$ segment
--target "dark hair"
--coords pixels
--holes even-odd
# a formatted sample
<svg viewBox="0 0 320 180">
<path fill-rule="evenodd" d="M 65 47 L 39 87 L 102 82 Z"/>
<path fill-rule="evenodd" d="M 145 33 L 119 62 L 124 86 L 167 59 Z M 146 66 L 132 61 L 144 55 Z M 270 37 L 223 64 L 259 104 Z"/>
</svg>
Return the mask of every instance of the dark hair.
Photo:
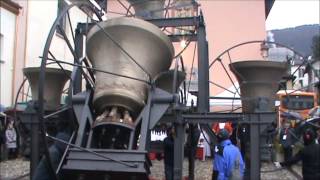
<svg viewBox="0 0 320 180">
<path fill-rule="evenodd" d="M 225 140 L 229 138 L 229 132 L 225 129 L 220 129 L 220 130 L 217 136 L 219 141 L 221 141 Z"/>
<path fill-rule="evenodd" d="M 9 118 L 7 122 L 6 123 L 6 127 L 5 125 L 6 129 L 8 129 L 10 124 L 12 123 L 13 127 L 14 125 L 14 121 L 10 119 Z"/>
<path fill-rule="evenodd" d="M 170 127 L 167 127 L 166 131 L 167 135 L 171 135 L 172 133 L 173 126 L 168 126 Z"/>
<path fill-rule="evenodd" d="M 307 145 L 311 144 L 315 142 L 316 135 L 313 129 L 307 128 L 309 129 L 306 129 L 303 135 L 304 144 Z"/>
</svg>

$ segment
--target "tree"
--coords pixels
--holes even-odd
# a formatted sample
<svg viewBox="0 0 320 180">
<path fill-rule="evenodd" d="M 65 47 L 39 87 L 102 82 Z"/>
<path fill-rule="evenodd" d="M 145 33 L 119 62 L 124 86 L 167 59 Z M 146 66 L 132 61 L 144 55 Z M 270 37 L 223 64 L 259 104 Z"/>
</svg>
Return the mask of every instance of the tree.
<svg viewBox="0 0 320 180">
<path fill-rule="evenodd" d="M 313 59 L 318 60 L 320 60 L 320 35 L 317 35 L 313 37 L 312 46 L 313 55 Z"/>
</svg>

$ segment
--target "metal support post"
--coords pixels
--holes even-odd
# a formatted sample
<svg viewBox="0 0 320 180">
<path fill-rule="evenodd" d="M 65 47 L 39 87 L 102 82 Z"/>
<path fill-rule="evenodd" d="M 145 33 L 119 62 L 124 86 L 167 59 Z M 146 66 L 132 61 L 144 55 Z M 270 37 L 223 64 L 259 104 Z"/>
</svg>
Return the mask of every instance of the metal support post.
<svg viewBox="0 0 320 180">
<path fill-rule="evenodd" d="M 146 21 L 148 21 L 161 28 L 162 27 L 173 27 L 190 26 L 195 26 L 197 22 L 198 21 L 199 21 L 200 16 L 198 17 L 187 17 L 171 18 L 153 19 L 146 19 Z M 202 14 L 201 17 L 203 18 Z"/>
<path fill-rule="evenodd" d="M 177 115 L 177 122 L 175 125 L 176 136 L 174 142 L 174 180 L 181 180 L 182 178 L 183 172 L 183 168 L 184 150 L 185 130 L 185 128 L 184 123 L 182 123 L 183 117 L 182 119 L 181 112 L 178 112 Z"/>
<path fill-rule="evenodd" d="M 196 145 L 195 148 L 193 143 L 194 137 L 194 124 L 189 124 L 189 143 L 188 152 L 189 168 L 189 178 L 190 180 L 194 180 L 194 176 L 195 162 L 195 156 L 194 158 L 195 153 L 194 153 L 196 150 Z"/>
<path fill-rule="evenodd" d="M 79 59 L 83 56 L 83 35 L 81 31 L 82 31 L 80 27 L 82 26 L 80 26 L 76 28 L 75 35 L 75 52 L 76 56 L 74 60 L 74 63 L 78 63 L 76 62 L 80 60 Z M 73 90 L 74 94 L 81 92 L 82 82 L 81 72 L 80 68 L 75 66 L 75 70 L 76 76 L 73 83 Z"/>
<path fill-rule="evenodd" d="M 32 118 L 31 131 L 32 131 L 31 138 L 31 153 L 32 151 L 31 160 L 31 171 L 32 173 L 31 178 L 34 174 L 36 169 L 39 162 L 40 157 L 39 144 L 40 144 L 39 137 L 39 125 L 38 118 Z"/>
<path fill-rule="evenodd" d="M 210 111 L 209 110 L 209 70 L 208 49 L 208 43 L 206 40 L 206 35 L 205 26 L 202 14 L 202 12 L 199 19 L 199 25 L 197 33 L 198 39 L 197 44 L 198 42 L 198 97 L 197 101 L 198 107 L 198 112 L 202 113 Z"/>
<path fill-rule="evenodd" d="M 254 114 L 250 115 L 250 121 L 252 121 L 250 124 L 250 172 L 250 179 L 253 180 L 260 180 L 260 124 L 261 116 L 257 114 Z"/>
<path fill-rule="evenodd" d="M 201 11 L 199 18 L 199 22 L 197 31 L 198 59 L 198 88 L 197 109 L 199 113 L 205 113 L 209 111 L 209 70 L 208 49 L 208 43 L 206 39 L 206 33 L 204 21 Z M 189 157 L 189 179 L 192 180 L 194 179 L 194 169 L 195 159 L 193 151 L 195 151 L 196 146 L 195 148 L 191 142 Z M 191 139 L 192 137 L 191 141 L 193 141 L 193 135 L 194 131 L 193 126 L 192 124 L 190 127 Z"/>
<path fill-rule="evenodd" d="M 30 167 L 30 172 L 31 180 L 33 176 L 39 162 L 40 156 L 39 143 L 40 145 L 39 134 L 39 123 L 38 118 L 36 115 L 37 113 L 34 106 L 35 106 L 35 102 L 31 102 L 28 106 L 24 113 L 22 115 L 22 121 L 26 123 L 31 125 L 31 130 L 30 128 L 31 134 L 31 139 L 30 144 L 31 148 Z"/>
</svg>

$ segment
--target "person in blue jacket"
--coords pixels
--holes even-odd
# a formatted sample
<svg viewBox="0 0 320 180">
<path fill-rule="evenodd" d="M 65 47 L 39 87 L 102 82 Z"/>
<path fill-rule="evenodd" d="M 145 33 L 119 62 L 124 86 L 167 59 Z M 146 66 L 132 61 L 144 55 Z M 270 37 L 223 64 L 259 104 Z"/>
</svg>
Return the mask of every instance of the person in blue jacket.
<svg viewBox="0 0 320 180">
<path fill-rule="evenodd" d="M 219 144 L 215 147 L 215 154 L 213 162 L 213 169 L 212 180 L 224 180 L 243 179 L 244 172 L 245 166 L 239 148 L 232 144 L 232 143 L 229 138 L 229 134 L 227 130 L 223 129 L 221 129 L 217 135 Z"/>
</svg>

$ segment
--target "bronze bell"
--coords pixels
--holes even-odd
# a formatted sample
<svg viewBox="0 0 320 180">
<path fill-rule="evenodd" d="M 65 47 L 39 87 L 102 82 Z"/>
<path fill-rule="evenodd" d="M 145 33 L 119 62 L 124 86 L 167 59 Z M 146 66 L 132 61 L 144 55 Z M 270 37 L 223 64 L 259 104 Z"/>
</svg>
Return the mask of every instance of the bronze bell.
<svg viewBox="0 0 320 180">
<path fill-rule="evenodd" d="M 174 48 L 168 36 L 161 31 L 158 27 L 148 22 L 136 18 L 120 17 L 101 22 L 99 24 L 92 27 L 87 36 L 87 40 L 86 53 L 88 58 L 92 63 L 94 68 L 117 74 L 131 77 L 147 81 L 154 78 L 158 73 L 169 70 L 174 53 Z M 143 82 L 128 78 L 101 72 L 95 72 L 96 78 L 95 90 L 93 100 L 93 104 L 96 111 L 100 114 L 106 110 L 110 111 L 112 107 L 120 107 L 116 110 L 122 112 L 128 110 L 134 118 L 140 111 L 145 104 L 147 97 L 147 92 L 148 84 Z M 127 55 L 129 54 L 147 73 L 146 73 Z M 125 53 L 117 46 L 118 43 L 128 54 Z M 110 37 L 117 42 L 117 44 L 112 41 Z M 151 77 L 146 76 L 148 72 Z"/>
<path fill-rule="evenodd" d="M 279 82 L 286 73 L 287 71 L 287 64 L 283 62 L 266 61 L 262 60 L 255 61 L 241 61 L 235 62 L 230 64 L 229 67 L 236 77 L 240 85 L 241 96 L 242 106 L 242 111 L 246 113 L 254 113 L 258 106 L 259 100 L 262 100 L 264 105 L 263 111 L 267 111 L 271 112 L 275 111 L 275 103 L 276 93 L 279 87 Z"/>
<path fill-rule="evenodd" d="M 46 68 L 45 73 L 46 73 L 45 78 L 44 90 L 45 110 L 53 110 L 57 109 L 60 105 L 61 97 L 63 90 L 64 86 L 71 74 L 71 71 L 67 70 L 66 69 L 64 73 L 64 70 L 55 68 Z M 28 67 L 23 69 L 23 72 L 27 79 L 31 88 L 32 98 L 34 101 L 38 100 L 39 88 L 39 81 L 40 67 Z"/>
</svg>

